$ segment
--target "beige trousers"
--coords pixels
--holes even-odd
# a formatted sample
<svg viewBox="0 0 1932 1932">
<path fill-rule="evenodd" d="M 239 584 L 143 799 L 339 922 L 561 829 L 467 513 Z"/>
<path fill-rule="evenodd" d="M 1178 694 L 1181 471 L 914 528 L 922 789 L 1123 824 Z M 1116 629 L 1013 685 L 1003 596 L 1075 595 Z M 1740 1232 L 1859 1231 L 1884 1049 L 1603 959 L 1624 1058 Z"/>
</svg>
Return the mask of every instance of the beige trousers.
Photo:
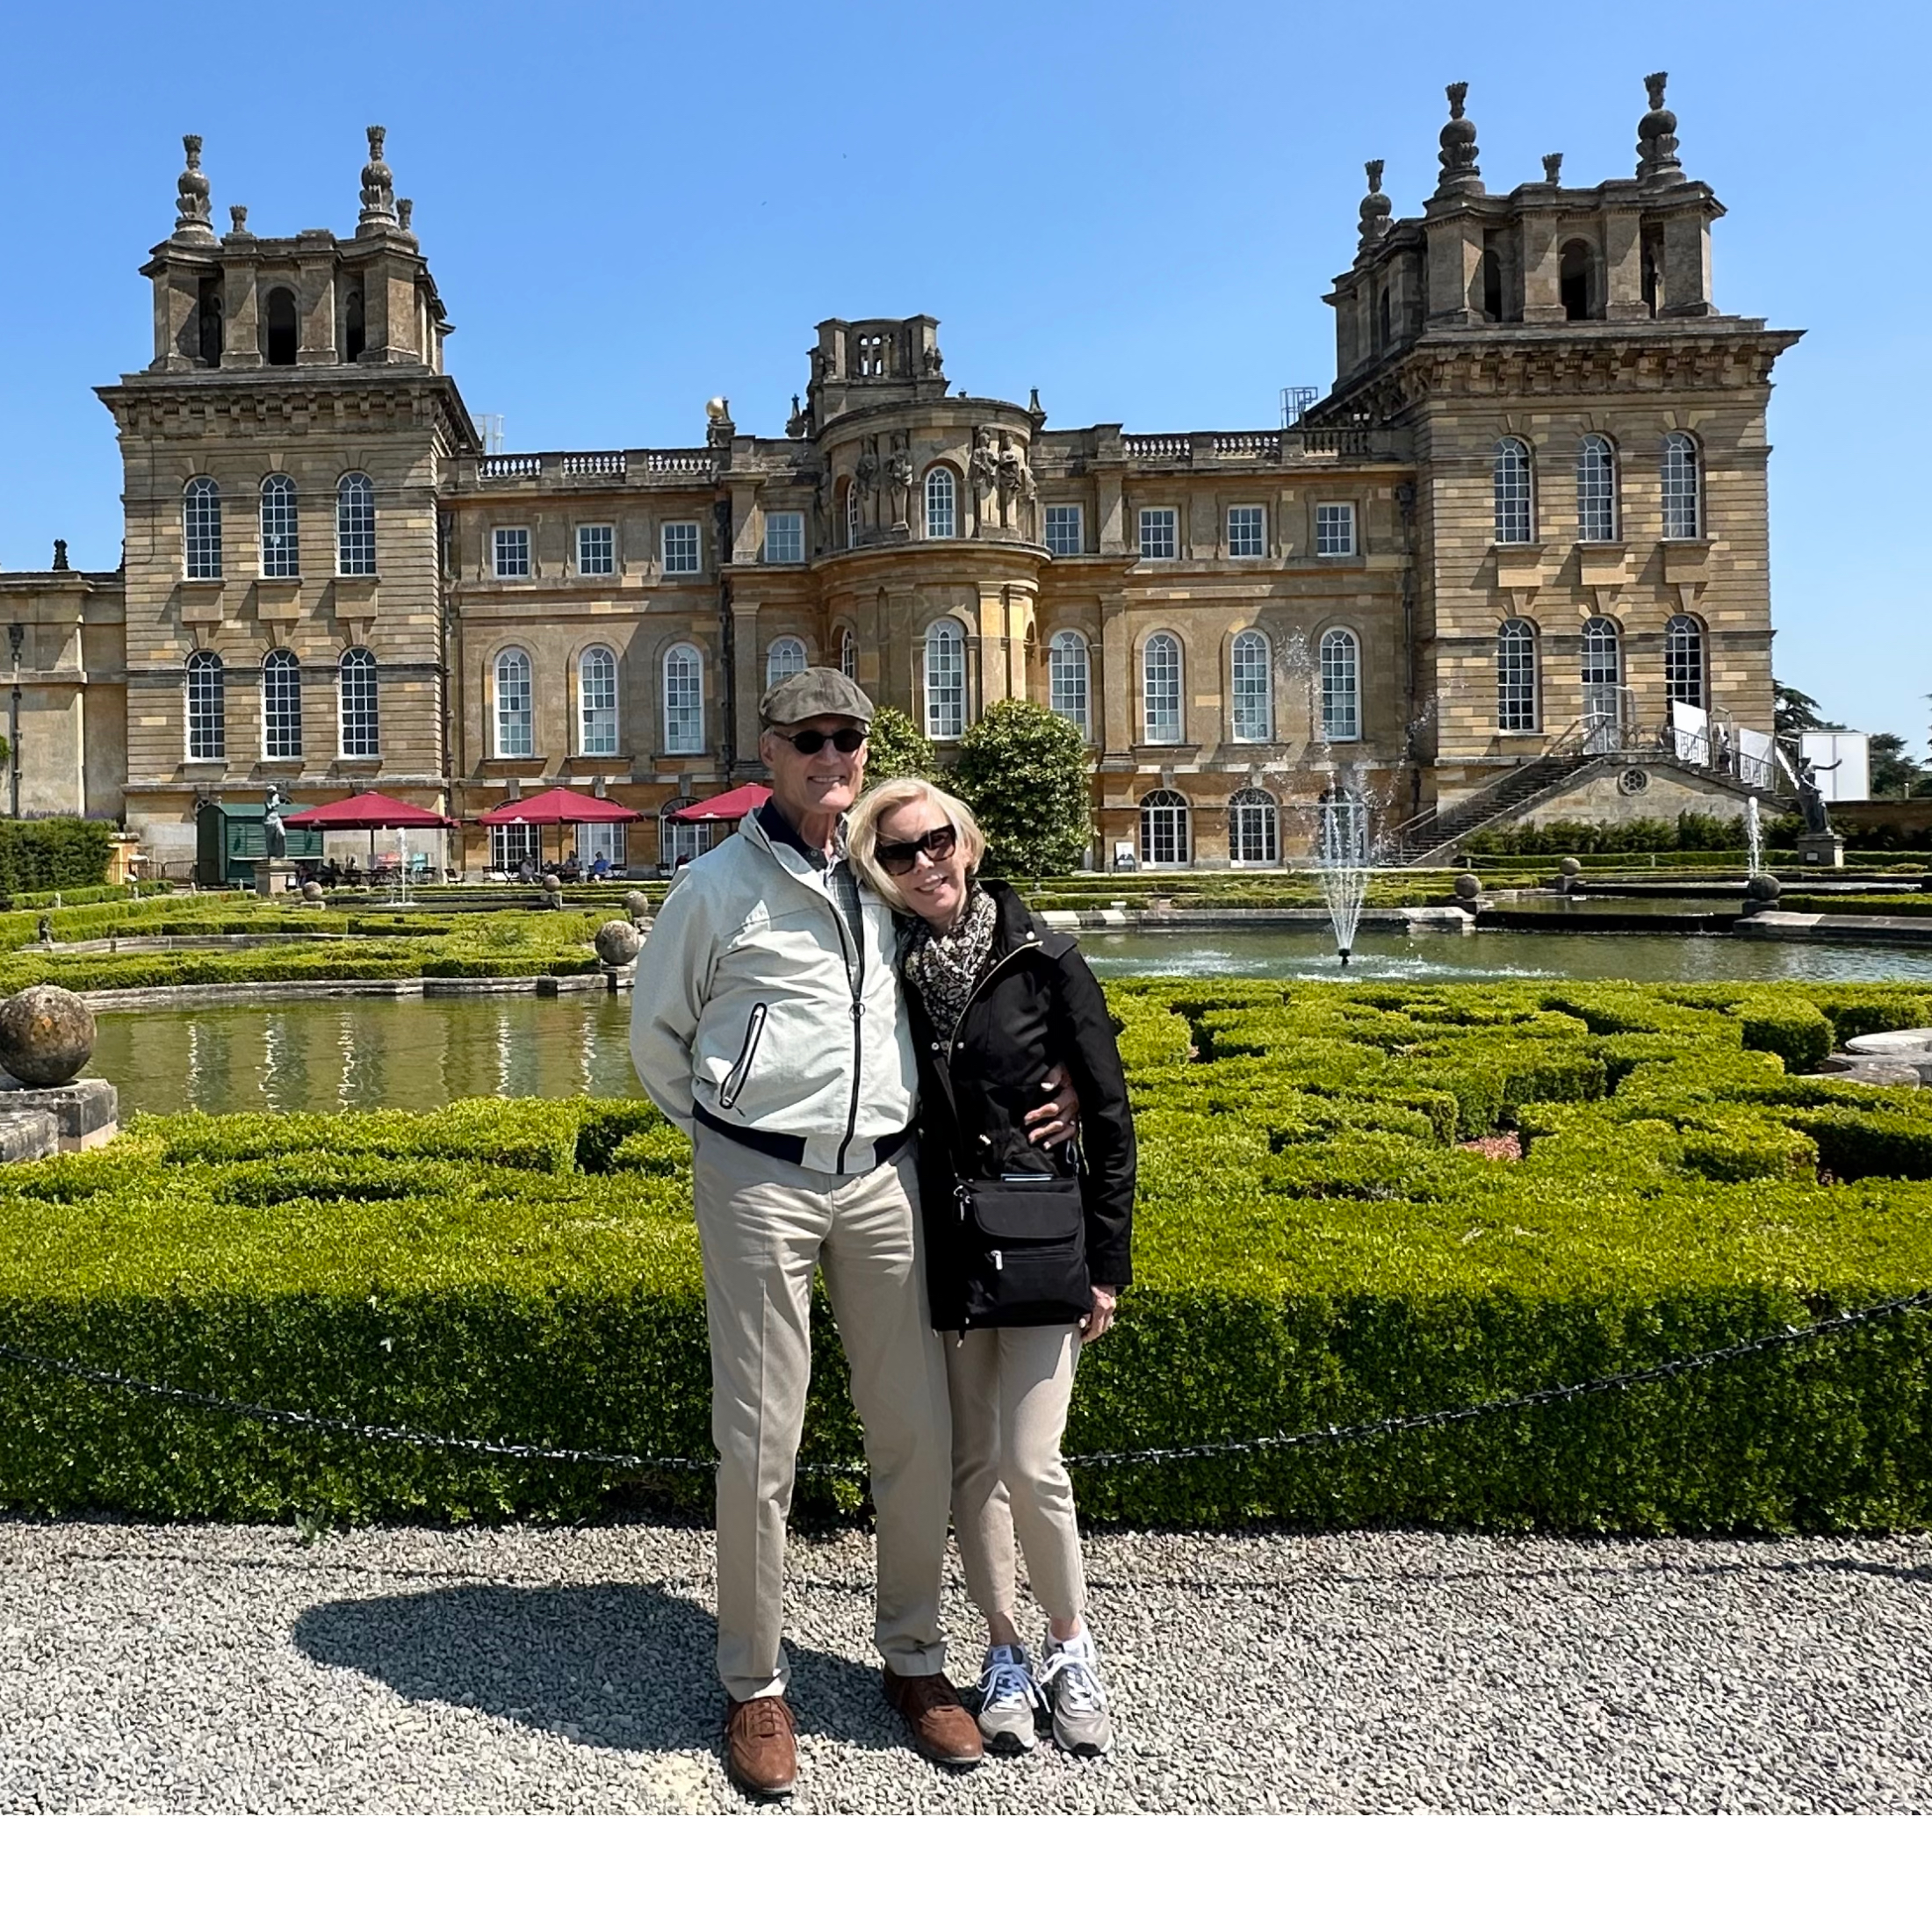
<svg viewBox="0 0 1932 1932">
<path fill-rule="evenodd" d="M 699 1126 L 695 1136 L 694 1199 L 703 1253 L 713 1376 L 713 1437 L 720 1459 L 717 1483 L 717 1668 L 728 1695 L 736 1700 L 784 1693 L 789 1669 L 782 1641 L 786 1531 L 811 1366 L 810 1294 L 814 1268 L 821 1266 L 850 1368 L 850 1392 L 861 1421 L 876 1521 L 876 1647 L 898 1676 L 932 1675 L 944 1669 L 940 1603 L 948 1510 L 949 1431 L 942 1344 L 931 1326 L 925 1287 L 914 1154 L 910 1147 L 871 1173 L 841 1178 L 789 1164 Z"/>
<path fill-rule="evenodd" d="M 1015 1530 L 1025 1555 L 1032 1593 L 1051 1618 L 1071 1619 L 1085 1611 L 1084 1571 L 1072 1491 L 1060 1449 L 1080 1345 L 1077 1326 L 982 1329 L 947 1337 L 946 1352 L 953 1422 L 953 1519 L 969 1590 L 981 1613 L 1015 1617 Z"/>
</svg>

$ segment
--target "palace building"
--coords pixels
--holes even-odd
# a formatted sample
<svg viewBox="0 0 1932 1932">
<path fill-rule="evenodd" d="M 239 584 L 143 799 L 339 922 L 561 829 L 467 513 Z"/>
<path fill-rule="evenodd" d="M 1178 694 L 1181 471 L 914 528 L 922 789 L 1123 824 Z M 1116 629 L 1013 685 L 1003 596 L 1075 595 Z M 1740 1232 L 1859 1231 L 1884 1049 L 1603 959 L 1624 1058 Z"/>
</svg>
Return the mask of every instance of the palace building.
<svg viewBox="0 0 1932 1932">
<path fill-rule="evenodd" d="M 241 205 L 218 234 L 198 138 L 189 136 L 173 233 L 152 251 L 153 359 L 102 390 L 125 460 L 122 567 L 1 574 L 21 811 L 122 818 L 162 869 L 186 871 L 202 799 L 258 799 L 271 780 L 306 805 L 371 786 L 462 818 L 559 782 L 636 808 L 642 822 L 578 840 L 637 868 L 670 862 L 701 833 L 663 815 L 758 775 L 756 696 L 767 681 L 811 662 L 839 665 L 946 747 L 996 700 L 1026 696 L 1073 720 L 1093 747 L 1096 863 L 1274 864 L 1307 849 L 1312 802 L 1338 783 L 1368 795 L 1397 850 L 1417 858 L 1486 820 L 1541 811 L 1669 812 L 1741 797 L 1738 735 L 1771 729 L 1766 416 L 1773 362 L 1797 337 L 1714 306 L 1710 229 L 1723 206 L 1683 170 L 1660 74 L 1639 126 L 1635 176 L 1568 187 L 1552 154 L 1541 180 L 1492 194 L 1455 85 L 1431 198 L 1397 218 L 1371 161 L 1354 260 L 1333 284 L 1337 375 L 1330 393 L 1284 426 L 1172 434 L 1050 426 L 1042 408 L 955 392 L 933 317 L 822 322 L 784 435 L 741 433 L 722 399 L 707 406 L 703 442 L 675 449 L 487 454 L 444 362 L 445 308 L 373 128 L 354 234 L 254 235 Z M 465 825 L 460 863 L 515 865 L 531 832 Z"/>
</svg>

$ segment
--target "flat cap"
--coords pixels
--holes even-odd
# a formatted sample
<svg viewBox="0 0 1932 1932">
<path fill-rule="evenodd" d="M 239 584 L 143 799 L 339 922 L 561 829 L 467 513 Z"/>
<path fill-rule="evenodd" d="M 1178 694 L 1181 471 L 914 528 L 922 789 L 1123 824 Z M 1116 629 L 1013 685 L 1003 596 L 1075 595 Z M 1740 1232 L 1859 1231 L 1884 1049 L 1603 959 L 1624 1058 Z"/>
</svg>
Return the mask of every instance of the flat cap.
<svg viewBox="0 0 1932 1932">
<path fill-rule="evenodd" d="M 872 702 L 854 681 L 830 667 L 818 667 L 791 674 L 768 688 L 760 705 L 760 719 L 764 725 L 789 725 L 820 716 L 847 717 L 863 723 L 870 719 L 875 710 Z"/>
</svg>

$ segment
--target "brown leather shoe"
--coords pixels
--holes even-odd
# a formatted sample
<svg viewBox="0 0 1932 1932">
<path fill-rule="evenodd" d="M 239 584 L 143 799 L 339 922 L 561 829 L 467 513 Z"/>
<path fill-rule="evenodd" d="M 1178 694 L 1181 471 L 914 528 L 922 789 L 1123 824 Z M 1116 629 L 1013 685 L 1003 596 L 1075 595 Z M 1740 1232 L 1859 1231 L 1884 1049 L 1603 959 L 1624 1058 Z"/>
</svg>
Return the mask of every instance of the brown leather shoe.
<svg viewBox="0 0 1932 1932">
<path fill-rule="evenodd" d="M 725 1730 L 725 1761 L 731 1777 L 749 1797 L 775 1799 L 790 1794 L 797 1775 L 794 1716 L 784 1698 L 774 1695 L 744 1701 L 728 1700 Z"/>
<path fill-rule="evenodd" d="M 909 1725 L 916 1748 L 929 1760 L 951 1768 L 966 1768 L 981 1762 L 984 1748 L 977 1721 L 962 1703 L 954 1685 L 942 1675 L 899 1676 L 888 1667 L 882 1671 L 886 1697 Z"/>
</svg>

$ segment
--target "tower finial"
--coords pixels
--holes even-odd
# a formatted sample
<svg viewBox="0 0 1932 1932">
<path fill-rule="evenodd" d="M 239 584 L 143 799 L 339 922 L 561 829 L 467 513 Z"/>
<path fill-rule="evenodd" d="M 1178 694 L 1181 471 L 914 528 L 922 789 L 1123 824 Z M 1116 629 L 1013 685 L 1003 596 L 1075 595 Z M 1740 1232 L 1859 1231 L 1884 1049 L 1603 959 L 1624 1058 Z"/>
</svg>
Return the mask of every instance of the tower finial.
<svg viewBox="0 0 1932 1932">
<path fill-rule="evenodd" d="M 412 229 L 414 199 L 400 197 L 396 203 L 396 213 L 399 228 L 402 234 L 408 234 Z"/>
<path fill-rule="evenodd" d="M 1438 193 L 1453 189 L 1481 194 L 1484 190 L 1476 166 L 1478 152 L 1475 125 L 1463 113 L 1468 86 L 1467 81 L 1449 83 L 1445 90 L 1451 117 L 1440 133 Z"/>
<path fill-rule="evenodd" d="M 191 133 L 182 136 L 186 164 L 177 180 L 177 217 L 175 226 L 176 235 L 190 240 L 214 240 L 212 224 L 211 184 L 199 167 L 204 139 L 200 135 Z"/>
<path fill-rule="evenodd" d="M 1644 77 L 1650 106 L 1639 123 L 1637 149 L 1639 158 L 1635 178 L 1645 184 L 1669 184 L 1685 179 L 1677 152 L 1676 116 L 1663 105 L 1668 73 L 1661 70 Z"/>
<path fill-rule="evenodd" d="M 361 173 L 362 213 L 357 232 L 359 237 L 394 230 L 396 224 L 393 173 L 383 158 L 386 128 L 372 124 L 366 129 L 370 158 Z"/>
<path fill-rule="evenodd" d="M 1369 191 L 1359 205 L 1359 257 L 1372 249 L 1388 231 L 1392 209 L 1390 198 L 1381 191 L 1385 162 L 1379 158 L 1364 162 Z"/>
<path fill-rule="evenodd" d="M 1542 156 L 1546 185 L 1560 186 L 1563 154 L 1560 151 L 1547 154 Z"/>
</svg>

